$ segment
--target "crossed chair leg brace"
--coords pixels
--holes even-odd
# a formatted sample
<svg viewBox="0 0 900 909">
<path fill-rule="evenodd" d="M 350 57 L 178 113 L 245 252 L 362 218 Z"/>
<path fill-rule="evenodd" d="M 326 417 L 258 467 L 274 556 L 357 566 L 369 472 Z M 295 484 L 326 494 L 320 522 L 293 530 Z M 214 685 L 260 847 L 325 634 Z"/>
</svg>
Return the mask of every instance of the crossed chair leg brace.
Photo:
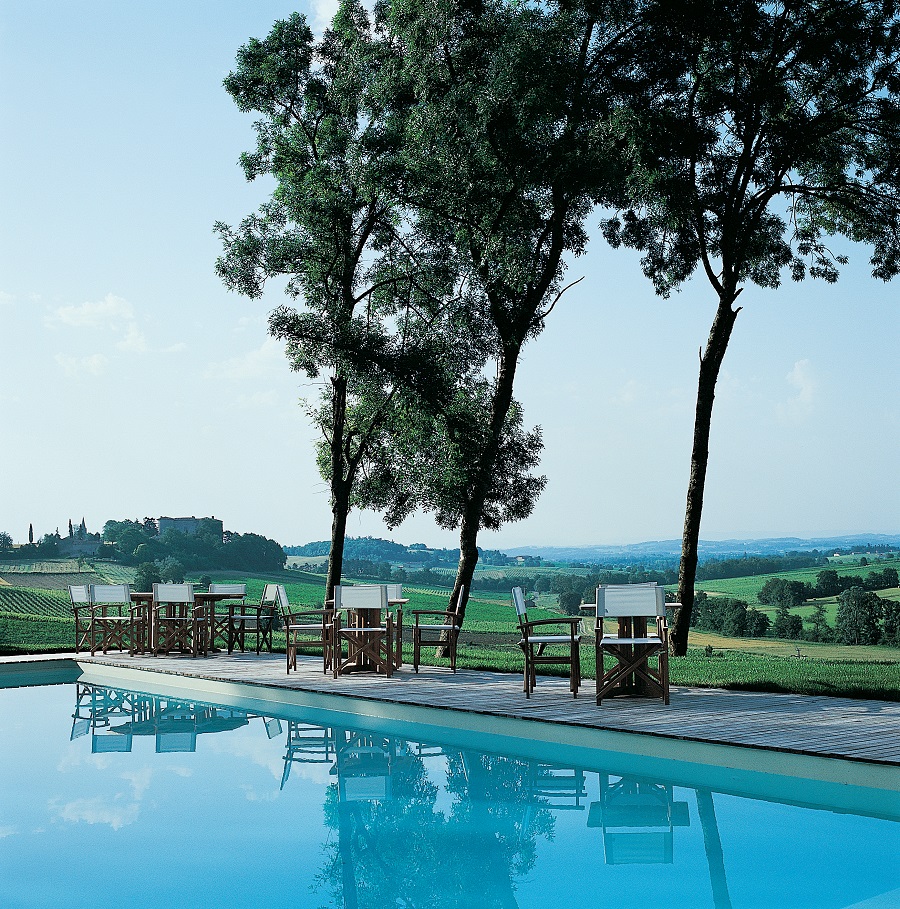
<svg viewBox="0 0 900 909">
<path fill-rule="evenodd" d="M 596 649 L 596 664 L 597 670 L 596 701 L 599 706 L 603 698 L 610 696 L 616 688 L 616 693 L 637 694 L 662 698 L 665 705 L 669 705 L 669 683 L 667 650 L 656 645 L 620 645 L 607 643 L 601 647 L 598 642 Z M 607 652 L 617 661 L 609 670 L 605 669 L 605 656 Z M 658 669 L 654 669 L 649 665 L 648 659 L 658 653 Z"/>
<path fill-rule="evenodd" d="M 393 650 L 394 632 L 392 616 L 387 615 L 384 629 L 349 626 L 341 626 L 336 617 L 334 633 L 334 645 L 332 653 L 332 666 L 335 679 L 346 669 L 350 669 L 355 665 L 368 665 L 384 672 L 385 676 L 390 677 L 396 664 Z M 343 657 L 342 641 L 347 640 L 348 654 L 346 661 Z"/>
</svg>

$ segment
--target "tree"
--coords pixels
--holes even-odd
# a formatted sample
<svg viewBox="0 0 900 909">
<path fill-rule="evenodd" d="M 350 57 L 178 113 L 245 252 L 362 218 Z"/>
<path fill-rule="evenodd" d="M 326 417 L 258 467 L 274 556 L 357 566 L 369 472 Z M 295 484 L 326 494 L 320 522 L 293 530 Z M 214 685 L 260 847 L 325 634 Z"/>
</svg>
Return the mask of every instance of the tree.
<svg viewBox="0 0 900 909">
<path fill-rule="evenodd" d="M 834 596 L 840 593 L 842 588 L 839 577 L 836 570 L 832 569 L 827 569 L 818 573 L 816 579 L 816 590 L 817 596 L 823 597 Z"/>
<path fill-rule="evenodd" d="M 625 245 L 644 251 L 643 270 L 665 297 L 699 267 L 713 288 L 717 302 L 709 336 L 701 356 L 677 598 L 683 605 L 675 617 L 671 637 L 673 653 L 685 654 L 697 565 L 697 551 L 709 453 L 710 428 L 717 379 L 740 307 L 735 304 L 747 283 L 776 288 L 786 268 L 795 281 L 809 275 L 833 283 L 846 257 L 831 252 L 827 241 L 838 234 L 873 246 L 873 274 L 887 280 L 900 268 L 898 229 L 897 154 L 900 123 L 898 56 L 900 37 L 896 4 L 854 0 L 790 0 L 776 4 L 754 0 L 701 0 L 685 4 L 658 3 L 657 16 L 648 16 L 642 25 L 649 44 L 665 30 L 679 39 L 666 42 L 682 55 L 683 75 L 634 118 L 635 166 L 630 178 L 630 204 L 604 223 L 604 233 L 613 246 Z"/>
<path fill-rule="evenodd" d="M 827 622 L 825 606 L 821 603 L 816 603 L 810 621 L 810 631 L 808 636 L 810 640 L 818 642 L 827 642 L 833 640 L 833 631 Z"/>
<path fill-rule="evenodd" d="M 33 526 L 30 522 L 29 527 L 28 536 L 28 540 L 29 544 L 33 544 L 34 538 Z"/>
<path fill-rule="evenodd" d="M 6 532 L 0 532 L 0 551 L 7 551 L 13 549 L 13 541 L 11 535 Z M 29 542 L 33 542 L 33 540 L 29 540 Z"/>
<path fill-rule="evenodd" d="M 185 576 L 185 569 L 181 562 L 171 557 L 168 557 L 157 563 L 159 575 L 162 581 L 180 584 L 184 582 Z"/>
<path fill-rule="evenodd" d="M 279 307 L 270 317 L 270 334 L 286 342 L 291 368 L 326 382 L 319 404 L 311 407 L 313 422 L 323 431 L 318 456 L 320 470 L 331 486 L 332 527 L 327 586 L 329 594 L 341 576 L 346 521 L 360 476 L 378 469 L 378 452 L 397 386 L 374 362 L 398 364 L 398 347 L 404 354 L 444 301 L 445 257 L 427 259 L 398 207 L 397 144 L 386 122 L 370 114 L 365 93 L 371 41 L 368 17 L 357 0 L 342 0 L 331 27 L 317 43 L 301 14 L 275 24 L 266 40 L 252 39 L 237 52 L 237 67 L 223 83 L 241 110 L 258 112 L 256 151 L 240 156 L 247 180 L 270 174 L 277 182 L 272 198 L 234 230 L 221 223 L 216 226 L 226 249 L 216 268 L 227 287 L 257 299 L 269 277 L 289 275 L 286 292 L 304 308 Z"/>
<path fill-rule="evenodd" d="M 162 583 L 162 576 L 157 562 L 145 562 L 138 565 L 136 570 L 133 585 L 134 589 L 139 592 L 147 592 L 151 591 L 154 583 Z"/>
<path fill-rule="evenodd" d="M 35 550 L 36 554 L 42 557 L 51 558 L 58 556 L 60 539 L 57 533 L 43 535 L 36 545 Z"/>
<path fill-rule="evenodd" d="M 444 441 L 431 450 L 440 454 L 417 491 L 404 489 L 405 506 L 434 509 L 440 526 L 460 528 L 460 556 L 453 596 L 470 589 L 478 558 L 478 532 L 528 516 L 545 481 L 529 473 L 537 462 L 540 434 L 522 430 L 521 410 L 513 396 L 516 371 L 525 344 L 540 333 L 546 319 L 563 292 L 564 256 L 581 254 L 587 242 L 583 222 L 595 203 L 608 198 L 618 178 L 610 82 L 621 73 L 619 47 L 628 28 L 614 16 L 617 3 L 589 12 L 578 8 L 511 4 L 495 0 L 474 4 L 444 0 L 437 4 L 414 1 L 380 7 L 384 46 L 395 57 L 378 92 L 393 102 L 404 122 L 407 201 L 436 247 L 453 250 L 469 282 L 471 307 L 463 325 L 472 346 L 488 363 L 485 380 L 453 402 L 424 436 Z"/>
<path fill-rule="evenodd" d="M 757 596 L 760 603 L 777 607 L 783 605 L 789 608 L 800 606 L 807 599 L 808 587 L 802 582 L 777 578 L 773 578 L 766 581 Z"/>
<path fill-rule="evenodd" d="M 857 586 L 842 592 L 838 598 L 838 606 L 835 623 L 835 635 L 841 644 L 877 644 L 881 637 L 880 621 L 882 616 L 882 602 L 878 596 Z"/>
<path fill-rule="evenodd" d="M 782 601 L 776 611 L 776 617 L 771 627 L 772 633 L 776 638 L 795 640 L 801 638 L 803 634 L 803 623 L 801 617 L 790 613 L 790 607 L 787 603 Z"/>
<path fill-rule="evenodd" d="M 894 647 L 900 646 L 900 602 L 892 600 L 881 599 L 883 626 L 883 632 L 881 642 Z"/>
</svg>

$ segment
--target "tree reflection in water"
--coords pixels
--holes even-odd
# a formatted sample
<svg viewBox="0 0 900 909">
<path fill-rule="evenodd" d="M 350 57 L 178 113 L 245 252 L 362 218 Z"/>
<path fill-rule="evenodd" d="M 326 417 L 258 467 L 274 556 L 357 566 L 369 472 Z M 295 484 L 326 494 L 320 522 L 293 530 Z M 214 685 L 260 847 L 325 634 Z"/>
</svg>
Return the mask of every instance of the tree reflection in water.
<svg viewBox="0 0 900 909">
<path fill-rule="evenodd" d="M 688 802 L 675 800 L 673 784 L 446 746 L 419 744 L 384 735 L 287 720 L 281 789 L 285 789 L 294 763 L 327 765 L 333 781 L 326 789 L 324 812 L 326 828 L 337 833 L 324 845 L 325 861 L 311 889 L 343 909 L 372 909 L 398 905 L 426 909 L 456 909 L 477 904 L 481 909 L 517 908 L 516 883 L 536 867 L 539 839 L 554 839 L 556 811 L 585 812 L 585 828 L 600 828 L 605 865 L 674 863 L 674 827 L 691 825 Z M 259 719 L 268 739 L 282 736 L 282 720 L 201 702 L 148 695 L 116 688 L 78 683 L 70 739 L 90 735 L 92 752 L 131 751 L 133 736 L 156 736 L 156 751 L 195 751 L 198 734 L 231 732 Z M 696 799 L 715 909 L 732 909 L 712 791 L 696 789 Z M 593 779 L 600 801 L 588 801 L 587 778 Z"/>
<path fill-rule="evenodd" d="M 473 894 L 484 909 L 506 909 L 517 906 L 513 879 L 535 866 L 537 837 L 552 835 L 554 821 L 547 807 L 535 806 L 533 794 L 523 784 L 529 773 L 529 761 L 465 751 L 430 752 L 430 764 L 443 766 L 450 803 L 444 808 L 438 807 L 440 788 L 430 777 L 420 748 L 407 742 L 336 730 L 337 756 L 333 771 L 338 779 L 327 789 L 325 823 L 338 833 L 337 841 L 326 846 L 326 862 L 316 884 L 330 894 L 335 904 L 350 909 L 403 905 L 421 908 L 471 906 Z"/>
</svg>

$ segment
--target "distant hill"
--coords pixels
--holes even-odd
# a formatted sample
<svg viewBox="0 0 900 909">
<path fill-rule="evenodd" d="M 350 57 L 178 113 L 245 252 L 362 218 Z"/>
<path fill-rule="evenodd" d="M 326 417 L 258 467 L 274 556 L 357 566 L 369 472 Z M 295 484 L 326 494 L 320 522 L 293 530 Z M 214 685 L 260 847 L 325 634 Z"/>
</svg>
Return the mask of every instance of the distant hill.
<svg viewBox="0 0 900 909">
<path fill-rule="evenodd" d="M 900 535 L 860 534 L 810 539 L 794 538 L 769 538 L 742 540 L 708 541 L 701 540 L 698 549 L 701 560 L 738 557 L 745 554 L 762 555 L 782 555 L 788 552 L 817 550 L 826 551 L 861 549 L 868 547 L 900 547 Z M 567 547 L 539 546 L 509 548 L 504 551 L 509 555 L 538 555 L 549 561 L 574 561 L 588 563 L 629 562 L 665 558 L 679 558 L 681 550 L 681 540 L 664 540 L 622 545 Z"/>
<path fill-rule="evenodd" d="M 518 557 L 537 557 L 545 561 L 628 566 L 638 564 L 667 567 L 677 563 L 681 550 L 681 540 L 663 540 L 631 544 L 566 547 L 544 546 L 516 547 L 503 550 L 481 550 L 480 565 L 513 565 Z M 788 553 L 817 551 L 823 554 L 830 554 L 839 550 L 864 552 L 875 547 L 900 549 L 900 535 L 862 534 L 810 539 L 789 537 L 699 542 L 700 561 L 731 559 L 746 556 L 780 556 Z M 345 543 L 344 559 L 369 560 L 375 562 L 412 563 L 456 566 L 460 550 L 430 548 L 421 543 L 407 545 L 372 537 L 348 538 Z M 283 548 L 288 555 L 310 557 L 328 555 L 330 548 L 330 541 L 318 541 L 299 546 L 288 546 Z"/>
</svg>

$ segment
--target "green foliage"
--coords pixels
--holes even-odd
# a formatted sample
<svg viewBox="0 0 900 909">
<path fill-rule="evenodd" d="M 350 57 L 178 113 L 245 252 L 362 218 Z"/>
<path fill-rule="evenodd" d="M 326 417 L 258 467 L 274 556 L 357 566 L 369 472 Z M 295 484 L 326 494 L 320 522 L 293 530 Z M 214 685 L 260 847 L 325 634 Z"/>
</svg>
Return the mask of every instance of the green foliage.
<svg viewBox="0 0 900 909">
<path fill-rule="evenodd" d="M 224 537 L 217 522 L 204 519 L 200 521 L 197 534 L 187 534 L 169 530 L 160 536 L 156 535 L 156 525 L 150 518 L 143 521 L 106 521 L 103 533 L 104 540 L 115 547 L 116 558 L 127 564 L 136 565 L 153 561 L 171 564 L 178 562 L 186 570 L 218 568 L 251 571 L 280 570 L 284 565 L 287 558 L 281 546 L 276 542 L 254 533 L 240 534 L 225 530 Z"/>
<path fill-rule="evenodd" d="M 0 611 L 0 653 L 20 654 L 73 651 L 75 642 L 74 619 L 55 616 L 28 614 Z"/>
<path fill-rule="evenodd" d="M 776 611 L 776 618 L 772 625 L 772 633 L 774 637 L 789 640 L 794 640 L 802 638 L 803 634 L 803 622 L 801 617 L 790 613 L 790 607 L 787 602 L 782 601 Z"/>
<path fill-rule="evenodd" d="M 878 596 L 860 587 L 853 587 L 842 592 L 838 598 L 838 607 L 835 625 L 835 635 L 842 644 L 874 644 L 879 642 L 882 636 L 880 621 L 882 617 L 882 601 Z"/>
<path fill-rule="evenodd" d="M 183 565 L 177 560 L 171 557 L 167 557 L 158 563 L 159 575 L 162 581 L 176 583 L 183 583 L 185 575 L 185 570 Z"/>
<path fill-rule="evenodd" d="M 155 562 L 146 562 L 138 565 L 133 582 L 133 590 L 140 592 L 150 592 L 155 584 L 162 583 L 163 579 L 161 574 L 159 565 Z"/>
<path fill-rule="evenodd" d="M 786 580 L 779 578 L 773 578 L 766 581 L 757 596 L 761 603 L 777 607 L 792 608 L 803 604 L 811 592 L 802 582 Z"/>
<path fill-rule="evenodd" d="M 721 597 L 710 598 L 702 591 L 695 595 L 695 607 L 691 617 L 692 627 L 705 631 L 709 631 L 734 637 L 763 637 L 768 633 L 770 622 L 768 616 L 748 606 L 746 602 L 735 598 Z"/>
<path fill-rule="evenodd" d="M 367 13 L 356 0 L 344 0 L 320 42 L 315 40 L 303 16 L 296 14 L 276 24 L 264 40 L 252 39 L 238 51 L 236 68 L 224 82 L 241 111 L 259 113 L 256 150 L 241 157 L 247 179 L 270 174 L 277 184 L 270 200 L 234 230 L 221 223 L 216 226 L 226 248 L 216 270 L 229 288 L 259 298 L 268 278 L 288 275 L 286 291 L 303 308 L 278 307 L 269 319 L 270 334 L 285 341 L 291 366 L 312 378 L 327 377 L 319 400 L 307 408 L 321 435 L 316 454 L 320 472 L 330 485 L 333 520 L 328 587 L 340 581 L 346 516 L 354 506 L 382 507 L 396 475 L 396 448 L 389 440 L 405 392 L 425 393 L 442 373 L 435 366 L 431 336 L 440 324 L 455 276 L 447 255 L 421 243 L 414 220 L 402 209 L 398 135 L 391 120 L 378 115 L 366 90 L 377 64 Z"/>
</svg>

